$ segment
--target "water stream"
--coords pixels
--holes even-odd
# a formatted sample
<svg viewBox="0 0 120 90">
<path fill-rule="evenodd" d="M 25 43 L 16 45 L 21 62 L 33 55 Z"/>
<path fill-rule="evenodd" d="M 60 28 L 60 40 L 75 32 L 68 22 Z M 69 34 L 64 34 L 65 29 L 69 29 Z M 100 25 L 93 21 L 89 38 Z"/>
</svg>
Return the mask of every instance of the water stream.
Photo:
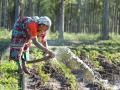
<svg viewBox="0 0 120 90">
<path fill-rule="evenodd" d="M 116 75 L 115 77 L 113 74 L 113 78 L 115 78 L 113 82 L 114 82 L 114 85 L 110 84 L 108 80 L 105 80 L 101 78 L 99 73 L 90 68 L 87 64 L 82 61 L 84 60 L 82 60 L 73 53 L 69 48 L 65 47 L 60 47 L 62 48 L 57 48 L 56 53 L 55 51 L 56 56 L 55 54 L 57 61 L 58 59 L 61 63 L 62 62 L 73 71 L 76 71 L 78 75 L 77 79 L 80 80 L 84 81 L 83 82 L 83 83 L 88 84 L 95 81 L 95 82 L 99 82 L 106 90 L 120 90 L 120 76 Z M 99 89 L 94 89 L 97 90 Z"/>
</svg>

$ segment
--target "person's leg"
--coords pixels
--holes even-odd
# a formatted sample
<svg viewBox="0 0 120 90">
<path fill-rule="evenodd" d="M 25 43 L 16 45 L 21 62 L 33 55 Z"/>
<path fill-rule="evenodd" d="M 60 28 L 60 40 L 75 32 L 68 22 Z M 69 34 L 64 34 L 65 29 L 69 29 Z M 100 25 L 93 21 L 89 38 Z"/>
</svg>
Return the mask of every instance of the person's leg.
<svg viewBox="0 0 120 90">
<path fill-rule="evenodd" d="M 23 58 L 22 61 L 22 65 L 23 71 L 27 74 L 31 74 L 30 71 L 26 66 L 26 62 Z"/>
<path fill-rule="evenodd" d="M 28 68 L 26 66 L 26 61 L 29 60 L 29 51 L 25 51 L 24 53 L 23 51 L 22 58 L 22 67 L 24 72 L 28 74 L 30 74 L 30 72 Z"/>
<path fill-rule="evenodd" d="M 17 60 L 19 61 L 16 61 L 16 63 L 18 67 L 18 72 L 21 74 L 23 74 L 23 69 L 21 60 Z"/>
<path fill-rule="evenodd" d="M 18 71 L 19 73 L 23 73 L 22 67 L 21 56 L 21 48 L 17 47 L 12 47 L 11 45 L 10 50 L 10 58 L 9 56 L 10 60 L 14 60 L 16 63 L 18 67 Z"/>
</svg>

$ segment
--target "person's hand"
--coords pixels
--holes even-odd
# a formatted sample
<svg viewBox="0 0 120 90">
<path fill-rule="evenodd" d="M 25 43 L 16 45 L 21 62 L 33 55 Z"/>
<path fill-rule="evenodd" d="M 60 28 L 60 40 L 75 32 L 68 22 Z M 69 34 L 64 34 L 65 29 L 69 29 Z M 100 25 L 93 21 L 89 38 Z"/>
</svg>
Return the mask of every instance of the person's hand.
<svg viewBox="0 0 120 90">
<path fill-rule="evenodd" d="M 48 50 L 47 53 L 49 58 L 54 58 L 55 56 L 55 55 L 52 51 Z"/>
</svg>

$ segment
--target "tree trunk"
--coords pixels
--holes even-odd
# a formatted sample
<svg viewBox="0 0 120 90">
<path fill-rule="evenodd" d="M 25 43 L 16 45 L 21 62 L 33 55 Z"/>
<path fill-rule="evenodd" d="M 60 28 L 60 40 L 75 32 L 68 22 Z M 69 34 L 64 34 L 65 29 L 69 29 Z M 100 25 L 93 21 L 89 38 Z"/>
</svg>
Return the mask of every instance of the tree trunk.
<svg viewBox="0 0 120 90">
<path fill-rule="evenodd" d="M 17 20 L 19 16 L 20 10 L 19 0 L 15 0 L 15 22 Z"/>
<path fill-rule="evenodd" d="M 102 39 L 105 40 L 109 39 L 109 25 L 108 27 L 109 23 L 109 9 L 108 0 L 104 0 L 104 6 L 103 19 L 103 28 L 102 35 Z"/>
<path fill-rule="evenodd" d="M 120 36 L 120 18 L 118 19 L 119 23 L 118 25 L 119 25 L 118 33 Z M 119 14 L 119 16 L 120 16 L 120 15 Z"/>
<path fill-rule="evenodd" d="M 60 5 L 60 15 L 58 23 L 59 21 L 59 29 L 58 27 L 59 31 L 58 29 L 59 33 L 59 37 L 58 35 L 60 41 L 63 41 L 64 39 L 64 34 L 63 36 L 64 32 L 64 0 L 61 0 Z"/>
<path fill-rule="evenodd" d="M 77 12 L 78 10 L 77 15 L 78 13 L 76 20 L 77 18 L 77 28 L 76 32 L 77 34 L 80 30 L 80 20 L 81 22 L 80 18 L 81 20 L 80 15 L 80 10 L 81 4 L 81 0 L 77 0 Z"/>
<path fill-rule="evenodd" d="M 19 16 L 21 19 L 24 15 L 24 9 L 23 0 L 16 0 L 15 3 L 15 22 Z"/>
<path fill-rule="evenodd" d="M 2 19 L 1 21 L 2 17 L 2 1 L 0 0 L 0 26 L 1 28 Z"/>
<path fill-rule="evenodd" d="M 33 0 L 29 0 L 28 3 L 29 1 L 28 5 L 29 3 L 28 10 L 29 8 L 28 15 L 29 16 L 33 16 Z"/>
<path fill-rule="evenodd" d="M 2 0 L 2 18 L 3 20 L 2 25 L 3 27 L 7 27 L 7 0 Z"/>
<path fill-rule="evenodd" d="M 20 6 L 20 12 L 19 17 L 22 18 L 24 17 L 24 0 L 19 0 Z"/>
</svg>

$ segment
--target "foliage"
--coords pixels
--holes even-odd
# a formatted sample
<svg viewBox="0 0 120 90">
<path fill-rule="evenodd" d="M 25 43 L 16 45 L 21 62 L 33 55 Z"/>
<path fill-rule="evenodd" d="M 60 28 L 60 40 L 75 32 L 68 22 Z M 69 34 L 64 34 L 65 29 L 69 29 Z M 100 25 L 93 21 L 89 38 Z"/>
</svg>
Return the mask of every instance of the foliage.
<svg viewBox="0 0 120 90">
<path fill-rule="evenodd" d="M 100 33 L 102 29 L 102 21 L 104 6 L 103 7 L 104 3 L 105 0 L 64 0 L 65 2 L 65 31 L 70 32 L 76 32 L 76 33 L 80 32 L 85 33 L 83 32 L 92 33 Z M 49 16 L 52 20 L 53 24 L 52 27 L 52 31 L 56 31 L 57 25 L 59 21 L 58 22 L 59 15 L 58 15 L 60 11 L 59 12 L 60 1 L 62 0 L 24 0 L 25 7 L 24 8 L 24 12 L 25 16 L 32 16 L 34 15 L 41 16 L 45 15 Z M 0 19 L 0 27 L 2 27 L 4 22 L 5 23 L 8 27 L 12 27 L 14 22 L 15 8 L 18 6 L 15 6 L 15 0 L 10 0 L 4 1 L 4 0 L 0 2 L 0 12 L 1 10 Z M 108 0 L 109 6 L 109 21 L 110 31 L 112 32 L 119 33 L 119 18 L 118 18 L 120 6 L 120 1 L 118 0 Z M 31 11 L 34 14 L 32 15 L 30 14 Z M 6 6 L 5 7 L 3 7 L 4 5 Z M 31 3 L 31 4 L 28 3 L 32 2 Z M 4 4 L 6 3 L 7 5 Z M 30 9 L 32 8 L 33 10 Z M 30 5 L 32 6 L 29 6 Z M 4 12 L 5 11 L 7 12 Z M 4 15 L 5 14 L 7 15 Z M 6 17 L 8 18 L 5 18 Z"/>
<path fill-rule="evenodd" d="M 36 68 L 37 66 L 37 72 L 41 79 L 44 83 L 48 81 L 50 78 L 48 74 L 47 75 L 43 69 L 45 64 L 41 63 L 39 64 L 37 64 Z"/>
<path fill-rule="evenodd" d="M 102 68 L 98 60 L 97 59 L 98 55 L 102 55 L 106 57 L 108 60 L 117 65 L 119 65 L 120 63 L 120 50 L 119 45 L 120 47 L 119 37 L 116 38 L 116 36 L 112 36 L 112 39 L 111 40 L 107 40 L 103 41 L 94 42 L 94 44 L 90 45 L 86 45 L 84 44 L 77 47 L 70 47 L 73 52 L 78 56 L 81 57 L 81 56 L 85 58 L 88 58 L 89 60 L 88 62 L 92 63 L 91 64 L 92 66 L 93 64 L 94 68 L 100 69 Z"/>
<path fill-rule="evenodd" d="M 8 48 L 10 41 L 11 31 L 10 33 L 7 29 L 1 28 L 0 29 L 0 59 L 4 58 L 2 57 L 5 56 L 6 49 Z"/>
<path fill-rule="evenodd" d="M 0 28 L 0 39 L 10 39 L 11 35 L 11 32 L 6 29 L 2 28 Z"/>
<path fill-rule="evenodd" d="M 76 3 L 76 0 L 65 0 L 66 5 L 67 4 L 72 3 Z"/>
<path fill-rule="evenodd" d="M 1 52 L 4 48 L 8 47 L 10 41 L 11 33 L 11 32 L 6 29 L 0 28 L 0 50 Z"/>
<path fill-rule="evenodd" d="M 55 40 L 58 39 L 58 33 L 49 32 L 47 36 L 47 38 L 51 40 Z"/>
<path fill-rule="evenodd" d="M 6 90 L 10 90 L 14 88 L 15 88 L 15 90 L 19 89 L 18 88 L 18 76 L 17 67 L 15 63 L 11 61 L 12 62 L 5 61 L 1 61 L 0 66 L 0 79 L 1 77 L 0 82 L 0 88 L 4 88 Z"/>
<path fill-rule="evenodd" d="M 66 67 L 65 64 L 59 62 L 59 61 L 54 60 L 51 62 L 51 66 L 59 73 L 61 74 L 59 75 L 63 75 L 64 79 L 68 79 L 69 80 L 68 83 L 69 83 L 72 90 L 75 90 L 77 87 L 76 78 L 71 72 L 70 68 Z"/>
<path fill-rule="evenodd" d="M 100 35 L 98 34 L 94 34 L 80 33 L 75 34 L 77 33 L 70 33 L 64 32 L 64 39 L 67 40 L 71 40 L 80 41 L 84 41 L 97 40 L 98 39 Z M 48 35 L 48 39 L 53 40 L 58 39 L 58 33 L 56 32 L 57 33 L 50 32 Z"/>
<path fill-rule="evenodd" d="M 45 73 L 44 69 L 46 65 L 47 64 L 49 64 L 50 67 L 54 69 L 56 73 L 58 73 L 64 77 L 65 80 L 66 78 L 70 80 L 69 81 L 68 84 L 69 82 L 70 86 L 72 89 L 73 90 L 75 89 L 77 84 L 76 83 L 76 79 L 74 75 L 72 74 L 70 69 L 68 68 L 63 64 L 55 60 L 52 61 L 47 63 L 47 62 L 45 64 L 45 62 L 38 64 L 40 63 L 36 64 L 37 70 L 37 72 L 40 77 L 44 83 L 48 81 L 50 79 L 50 75 L 53 73 Z M 37 54 L 40 59 L 38 51 L 33 50 L 35 51 L 32 53 L 35 53 L 37 57 Z"/>
<path fill-rule="evenodd" d="M 43 57 L 43 53 L 42 50 L 38 49 L 39 48 L 35 48 L 37 47 L 33 45 L 30 49 L 30 52 L 31 56 L 35 57 L 35 59 L 39 59 Z"/>
<path fill-rule="evenodd" d="M 89 57 L 91 61 L 94 65 L 96 68 L 100 68 L 99 60 L 98 62 L 96 59 L 96 58 L 99 54 L 98 51 L 92 50 L 89 52 Z"/>
</svg>

